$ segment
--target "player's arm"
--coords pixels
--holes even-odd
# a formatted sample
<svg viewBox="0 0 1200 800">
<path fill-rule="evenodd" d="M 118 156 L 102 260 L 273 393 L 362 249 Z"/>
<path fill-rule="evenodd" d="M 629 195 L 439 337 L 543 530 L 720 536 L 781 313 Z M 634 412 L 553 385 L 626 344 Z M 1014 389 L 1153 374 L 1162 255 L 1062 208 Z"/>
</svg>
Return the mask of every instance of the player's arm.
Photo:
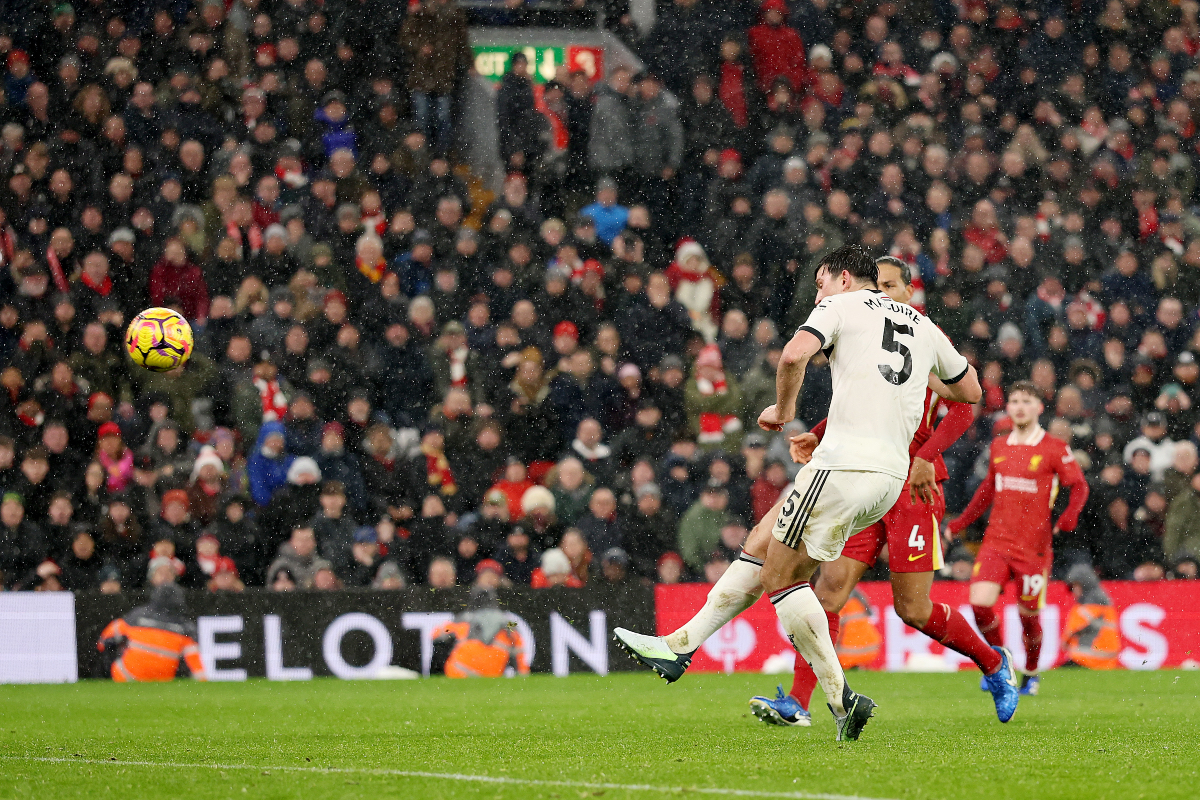
<svg viewBox="0 0 1200 800">
<path fill-rule="evenodd" d="M 1068 446 L 1055 461 L 1055 470 L 1063 487 L 1069 490 L 1069 499 L 1067 507 L 1060 516 L 1054 527 L 1054 534 L 1063 531 L 1072 532 L 1077 526 L 1079 517 L 1090 493 L 1090 488 L 1083 473 Z"/>
<path fill-rule="evenodd" d="M 951 538 L 956 537 L 966 528 L 978 519 L 992 505 L 995 495 L 995 476 L 989 460 L 989 469 L 983 481 L 979 486 L 965 509 L 955 520 L 948 524 L 946 528 Z"/>
<path fill-rule="evenodd" d="M 795 417 L 797 399 L 801 390 L 805 371 L 808 363 L 815 354 L 821 350 L 824 341 L 819 332 L 806 325 L 801 327 L 785 347 L 780 359 L 777 371 L 777 402 L 763 411 L 758 420 L 759 427 L 769 431 L 781 431 L 785 425 Z"/>
<path fill-rule="evenodd" d="M 827 419 L 822 419 L 809 431 L 789 437 L 789 454 L 795 464 L 805 464 L 809 462 L 816 447 L 823 438 L 827 423 Z"/>
<path fill-rule="evenodd" d="M 914 502 L 918 499 L 926 503 L 932 503 L 935 493 L 941 493 L 936 481 L 936 472 L 933 462 L 969 429 L 974 420 L 973 407 L 968 403 L 950 402 L 948 406 L 948 413 L 940 420 L 928 439 L 913 458 L 909 476 L 910 496 Z M 938 387 L 945 388 L 937 378 L 930 375 L 930 386 L 940 395 Z"/>
<path fill-rule="evenodd" d="M 976 372 L 963 355 L 955 349 L 947 336 L 933 324 L 929 322 L 934 343 L 935 357 L 932 373 L 943 385 L 944 392 L 934 389 L 948 401 L 974 404 L 982 398 L 982 389 Z"/>
</svg>

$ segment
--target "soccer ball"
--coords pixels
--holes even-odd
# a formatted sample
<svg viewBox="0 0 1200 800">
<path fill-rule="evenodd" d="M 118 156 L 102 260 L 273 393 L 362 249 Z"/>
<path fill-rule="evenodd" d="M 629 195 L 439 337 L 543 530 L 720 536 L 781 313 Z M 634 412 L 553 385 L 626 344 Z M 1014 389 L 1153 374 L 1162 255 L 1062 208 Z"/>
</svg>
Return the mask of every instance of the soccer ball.
<svg viewBox="0 0 1200 800">
<path fill-rule="evenodd" d="M 188 322 L 177 312 L 167 308 L 158 307 L 145 310 L 136 316 L 127 328 L 125 339 L 126 350 L 132 360 L 146 369 L 155 372 L 167 372 L 186 363 L 194 347 L 193 333 Z"/>
</svg>

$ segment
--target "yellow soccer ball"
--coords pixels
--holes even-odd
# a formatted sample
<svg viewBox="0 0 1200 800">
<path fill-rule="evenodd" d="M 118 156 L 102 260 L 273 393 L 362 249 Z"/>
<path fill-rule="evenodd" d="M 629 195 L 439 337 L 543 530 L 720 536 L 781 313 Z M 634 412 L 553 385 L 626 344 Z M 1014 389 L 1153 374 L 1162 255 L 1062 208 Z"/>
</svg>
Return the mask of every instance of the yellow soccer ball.
<svg viewBox="0 0 1200 800">
<path fill-rule="evenodd" d="M 131 359 L 141 367 L 154 372 L 167 372 L 186 363 L 194 348 L 193 333 L 187 320 L 177 312 L 168 308 L 157 307 L 144 310 L 133 319 L 127 329 L 125 339 L 125 348 Z"/>
</svg>

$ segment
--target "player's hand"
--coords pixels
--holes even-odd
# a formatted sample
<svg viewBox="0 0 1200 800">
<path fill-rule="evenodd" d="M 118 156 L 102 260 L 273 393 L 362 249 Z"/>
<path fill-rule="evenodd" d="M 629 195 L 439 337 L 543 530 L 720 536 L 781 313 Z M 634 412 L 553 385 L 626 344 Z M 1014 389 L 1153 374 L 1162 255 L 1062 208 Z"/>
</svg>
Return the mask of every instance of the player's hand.
<svg viewBox="0 0 1200 800">
<path fill-rule="evenodd" d="M 777 432 L 781 431 L 786 424 L 791 421 L 791 417 L 785 420 L 775 404 L 772 404 L 761 413 L 758 419 L 758 424 L 761 429 L 768 431 Z"/>
<path fill-rule="evenodd" d="M 806 464 L 811 460 L 813 452 L 819 443 L 819 441 L 814 433 L 806 432 L 790 437 L 789 438 L 789 454 L 793 461 L 798 464 Z"/>
<path fill-rule="evenodd" d="M 927 504 L 932 504 L 935 498 L 941 491 L 936 481 L 936 472 L 933 464 L 919 457 L 914 456 L 910 470 L 909 481 L 910 500 L 914 503 L 918 501 Z"/>
</svg>

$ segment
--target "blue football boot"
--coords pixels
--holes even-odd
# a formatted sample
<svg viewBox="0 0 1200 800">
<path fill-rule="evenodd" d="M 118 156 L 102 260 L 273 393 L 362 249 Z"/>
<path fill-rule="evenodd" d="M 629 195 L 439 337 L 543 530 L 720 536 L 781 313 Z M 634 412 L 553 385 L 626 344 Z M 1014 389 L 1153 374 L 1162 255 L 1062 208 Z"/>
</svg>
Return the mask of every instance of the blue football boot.
<svg viewBox="0 0 1200 800">
<path fill-rule="evenodd" d="M 1017 710 L 1020 694 L 1014 671 L 1012 667 L 1011 655 L 1007 649 L 1002 647 L 992 647 L 1000 653 L 1002 660 L 1000 668 L 992 674 L 985 676 L 985 680 L 994 700 L 997 716 L 1000 722 L 1005 723 L 1011 719 Z"/>
<path fill-rule="evenodd" d="M 760 720 L 768 724 L 782 726 L 800 726 L 807 727 L 811 725 L 811 715 L 793 696 L 784 693 L 782 686 L 778 686 L 776 698 L 772 699 L 762 696 L 754 696 L 749 702 L 753 714 Z"/>
</svg>

